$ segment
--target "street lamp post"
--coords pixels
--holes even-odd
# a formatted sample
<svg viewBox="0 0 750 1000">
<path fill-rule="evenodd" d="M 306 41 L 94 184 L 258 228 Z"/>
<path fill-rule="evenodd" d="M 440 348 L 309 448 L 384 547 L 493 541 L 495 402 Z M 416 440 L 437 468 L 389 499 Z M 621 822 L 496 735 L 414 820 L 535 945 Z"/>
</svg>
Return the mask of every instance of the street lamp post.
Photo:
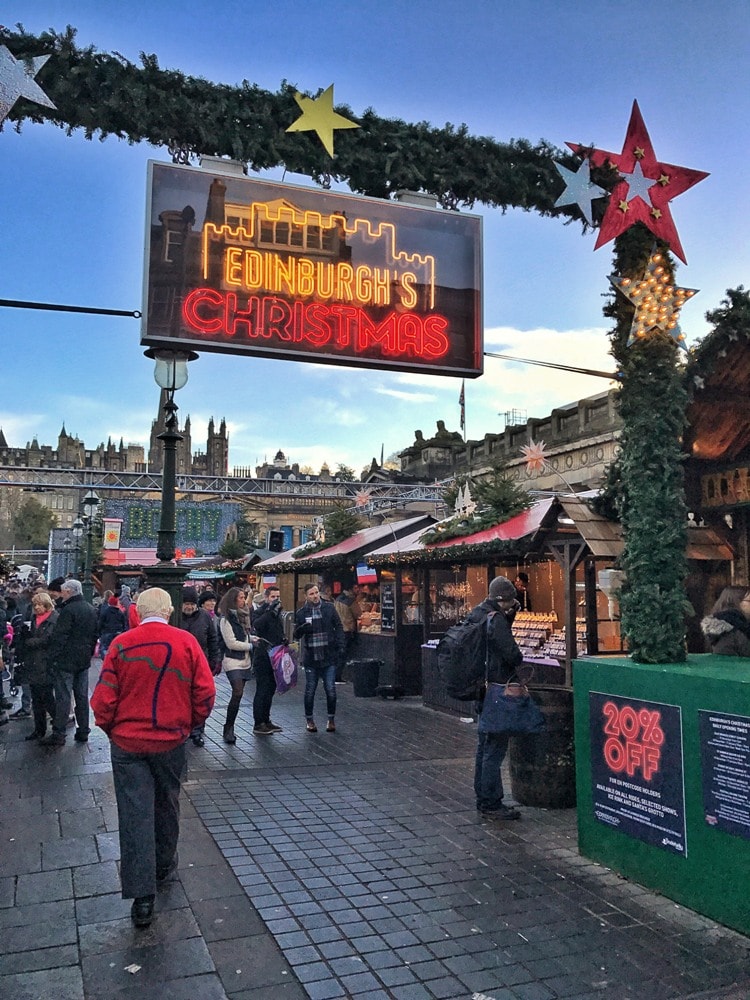
<svg viewBox="0 0 750 1000">
<path fill-rule="evenodd" d="M 73 547 L 73 541 L 70 536 L 66 536 L 63 541 L 64 558 L 63 563 L 63 575 L 67 577 L 70 571 L 70 560 L 71 550 Z"/>
<path fill-rule="evenodd" d="M 165 430 L 157 436 L 163 443 L 162 494 L 156 554 L 159 561 L 155 566 L 146 567 L 144 571 L 150 585 L 160 587 L 170 593 L 176 616 L 180 614 L 182 603 L 182 591 L 184 580 L 189 571 L 175 563 L 176 516 L 176 458 L 177 444 L 183 439 L 178 430 L 177 406 L 174 400 L 174 393 L 188 382 L 188 362 L 199 357 L 195 352 L 151 349 L 143 353 L 155 361 L 154 377 L 158 386 L 166 391 L 166 397 L 163 407 L 165 418 Z"/>
<path fill-rule="evenodd" d="M 74 557 L 73 572 L 77 579 L 79 571 L 80 545 L 84 529 L 84 524 L 79 514 L 72 526 L 72 532 L 74 543 Z"/>
<path fill-rule="evenodd" d="M 82 588 L 84 597 L 87 602 L 92 603 L 94 588 L 92 574 L 92 534 L 97 509 L 101 501 L 98 495 L 93 490 L 89 490 L 84 497 L 82 502 L 83 514 L 83 520 L 86 527 L 86 542 L 84 576 Z"/>
</svg>

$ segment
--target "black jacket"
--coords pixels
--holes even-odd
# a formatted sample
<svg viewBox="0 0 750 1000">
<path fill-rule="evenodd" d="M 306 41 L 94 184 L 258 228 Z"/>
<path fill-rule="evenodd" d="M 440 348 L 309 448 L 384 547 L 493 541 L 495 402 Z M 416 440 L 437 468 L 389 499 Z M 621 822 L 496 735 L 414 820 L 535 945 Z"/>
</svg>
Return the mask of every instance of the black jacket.
<svg viewBox="0 0 750 1000">
<path fill-rule="evenodd" d="M 718 655 L 750 657 L 750 622 L 741 611 L 730 608 L 723 612 L 705 617 L 701 623 L 701 628 L 707 641 L 708 651 Z"/>
<path fill-rule="evenodd" d="M 510 622 L 498 604 L 488 598 L 472 610 L 467 620 L 472 621 L 480 620 L 483 616 L 491 614 L 488 629 L 488 651 L 487 680 L 491 683 L 505 683 L 511 678 L 523 661 L 523 656 L 512 634 Z"/>
<path fill-rule="evenodd" d="M 322 624 L 328 640 L 328 661 L 333 664 L 337 663 L 343 650 L 344 644 L 344 633 L 340 617 L 331 602 L 321 600 L 319 608 L 322 619 Z M 311 632 L 311 626 L 306 625 L 305 618 L 311 614 L 310 607 L 306 602 L 295 614 L 295 622 L 294 639 L 300 639 L 301 662 L 303 667 L 314 665 L 311 659 L 307 654 L 307 647 L 306 636 Z"/>
<path fill-rule="evenodd" d="M 24 653 L 23 663 L 17 672 L 14 679 L 19 683 L 35 685 L 52 684 L 52 674 L 48 669 L 49 647 L 51 637 L 60 614 L 54 609 L 48 618 L 43 621 L 40 626 L 36 627 L 34 618 L 31 619 L 31 628 L 25 634 L 23 643 Z"/>
<path fill-rule="evenodd" d="M 182 612 L 180 627 L 193 635 L 198 642 L 212 670 L 220 660 L 217 630 L 211 615 L 204 608 L 199 608 L 189 615 Z"/>
<path fill-rule="evenodd" d="M 75 673 L 89 668 L 98 635 L 98 622 L 96 610 L 84 600 L 83 595 L 75 595 L 62 603 L 59 616 L 51 636 L 49 647 L 49 662 L 57 669 L 64 672 Z"/>
</svg>

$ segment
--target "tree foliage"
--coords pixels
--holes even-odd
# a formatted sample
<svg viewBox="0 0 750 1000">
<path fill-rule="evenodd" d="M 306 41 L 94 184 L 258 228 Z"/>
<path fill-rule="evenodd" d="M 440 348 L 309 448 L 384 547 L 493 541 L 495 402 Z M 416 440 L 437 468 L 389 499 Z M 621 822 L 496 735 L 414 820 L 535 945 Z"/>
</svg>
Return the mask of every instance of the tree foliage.
<svg viewBox="0 0 750 1000">
<path fill-rule="evenodd" d="M 81 128 L 88 139 L 113 135 L 132 143 L 144 142 L 167 148 L 179 163 L 199 154 L 231 157 L 258 171 L 279 166 L 309 176 L 328 187 L 332 180 L 347 182 L 352 191 L 386 199 L 400 189 L 429 192 L 446 208 L 471 207 L 478 202 L 504 209 L 513 207 L 579 221 L 585 229 L 585 221 L 576 205 L 554 208 L 563 184 L 552 162 L 557 160 L 574 169 L 579 159 L 541 139 L 536 144 L 520 138 L 503 143 L 487 136 L 472 136 L 465 125 L 437 128 L 428 123 L 379 118 L 371 108 L 356 116 L 345 104 L 335 109 L 362 127 L 337 133 L 335 158 L 330 158 L 314 133 L 286 133 L 286 129 L 300 114 L 294 95 L 298 88 L 284 80 L 275 94 L 245 80 L 238 86 L 221 85 L 160 67 L 156 55 L 140 53 L 140 67 L 118 53 L 101 53 L 93 46 L 77 47 L 75 28 L 31 34 L 18 24 L 15 31 L 0 27 L 0 39 L 19 60 L 48 53 L 50 58 L 35 79 L 57 107 L 51 109 L 20 99 L 7 116 L 18 128 L 24 120 L 53 123 L 70 134 Z"/>
<path fill-rule="evenodd" d="M 531 498 L 529 493 L 508 476 L 507 468 L 502 462 L 496 462 L 489 473 L 479 477 L 465 476 L 457 477 L 443 492 L 443 501 L 449 508 L 454 508 L 461 490 L 468 485 L 471 496 L 476 504 L 476 509 L 473 514 L 458 514 L 422 535 L 423 544 L 470 535 L 507 520 L 531 506 Z"/>
<path fill-rule="evenodd" d="M 23 549 L 42 548 L 48 548 L 50 530 L 57 526 L 57 520 L 54 514 L 32 497 L 28 497 L 21 505 L 13 520 L 13 529 L 16 546 Z"/>
<path fill-rule="evenodd" d="M 622 630 L 635 661 L 650 663 L 680 662 L 685 659 L 685 616 L 691 611 L 685 596 L 687 530 L 681 442 L 685 423 L 687 399 L 676 341 L 662 333 L 627 346 L 635 307 L 619 293 L 604 310 L 616 322 L 612 335 L 612 351 L 622 376 L 618 402 L 623 422 L 620 444 L 618 488 L 614 492 L 625 539 L 621 565 L 627 577 L 621 595 Z M 653 248 L 653 236 L 640 224 L 627 231 L 616 243 L 615 270 L 621 276 L 641 278 Z M 660 247 L 672 278 L 674 265 L 665 245 Z"/>
</svg>

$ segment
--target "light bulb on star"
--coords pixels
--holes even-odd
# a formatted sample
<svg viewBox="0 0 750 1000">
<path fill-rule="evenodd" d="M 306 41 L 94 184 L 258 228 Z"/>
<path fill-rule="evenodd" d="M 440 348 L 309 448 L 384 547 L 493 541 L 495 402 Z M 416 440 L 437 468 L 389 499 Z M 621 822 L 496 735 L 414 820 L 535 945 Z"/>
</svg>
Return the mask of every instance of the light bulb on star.
<svg viewBox="0 0 750 1000">
<path fill-rule="evenodd" d="M 680 312 L 684 304 L 697 293 L 697 289 L 679 287 L 671 283 L 661 254 L 655 253 L 650 257 L 644 276 L 640 279 L 610 277 L 610 283 L 635 306 L 635 314 L 626 346 L 660 332 L 670 335 L 679 346 L 685 349 L 685 339 L 678 322 Z"/>
</svg>

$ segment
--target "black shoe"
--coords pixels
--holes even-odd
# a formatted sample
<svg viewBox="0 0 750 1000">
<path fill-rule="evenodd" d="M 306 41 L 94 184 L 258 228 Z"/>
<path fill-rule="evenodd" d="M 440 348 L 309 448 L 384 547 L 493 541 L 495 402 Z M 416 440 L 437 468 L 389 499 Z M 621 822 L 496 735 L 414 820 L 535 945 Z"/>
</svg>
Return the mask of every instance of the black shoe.
<svg viewBox="0 0 750 1000">
<path fill-rule="evenodd" d="M 191 737 L 194 747 L 200 748 L 204 747 L 205 743 L 204 738 L 202 734 L 196 734 Z"/>
<path fill-rule="evenodd" d="M 176 852 L 172 860 L 166 869 L 162 872 L 157 869 L 156 876 L 156 880 L 160 883 L 165 881 L 177 871 L 179 860 L 178 854 Z"/>
<path fill-rule="evenodd" d="M 273 722 L 269 720 L 266 724 L 268 731 L 272 733 L 281 732 L 283 731 L 282 727 Z"/>
<path fill-rule="evenodd" d="M 268 723 L 259 723 L 253 727 L 253 733 L 256 735 L 268 735 L 272 734 L 276 730 L 272 729 Z"/>
<path fill-rule="evenodd" d="M 517 809 L 501 805 L 496 809 L 490 810 L 480 809 L 480 815 L 485 818 L 500 821 L 520 820 L 521 814 Z"/>
<path fill-rule="evenodd" d="M 39 740 L 40 741 L 45 738 L 45 733 L 43 732 L 40 733 L 35 731 L 33 731 L 25 737 L 25 741 Z"/>
<path fill-rule="evenodd" d="M 223 731 L 223 739 L 226 744 L 232 745 L 236 743 L 236 738 L 233 725 L 225 725 Z"/>
<path fill-rule="evenodd" d="M 139 928 L 144 928 L 149 926 L 153 920 L 154 902 L 154 896 L 137 897 L 133 902 L 131 910 L 131 918 L 135 926 Z"/>
<path fill-rule="evenodd" d="M 7 710 L 13 708 L 15 703 L 12 699 L 5 698 L 4 697 L 0 703 L 0 707 Z"/>
<path fill-rule="evenodd" d="M 20 707 L 16 712 L 11 713 L 9 717 L 12 720 L 20 720 L 27 719 L 31 717 L 31 712 L 26 710 Z"/>
<path fill-rule="evenodd" d="M 74 735 L 74 740 L 79 743 L 87 743 L 89 738 L 88 734 L 83 733 L 80 731 L 78 729 Z"/>
<path fill-rule="evenodd" d="M 45 747 L 61 747 L 65 745 L 65 736 L 53 733 L 39 740 L 39 745 Z"/>
</svg>

